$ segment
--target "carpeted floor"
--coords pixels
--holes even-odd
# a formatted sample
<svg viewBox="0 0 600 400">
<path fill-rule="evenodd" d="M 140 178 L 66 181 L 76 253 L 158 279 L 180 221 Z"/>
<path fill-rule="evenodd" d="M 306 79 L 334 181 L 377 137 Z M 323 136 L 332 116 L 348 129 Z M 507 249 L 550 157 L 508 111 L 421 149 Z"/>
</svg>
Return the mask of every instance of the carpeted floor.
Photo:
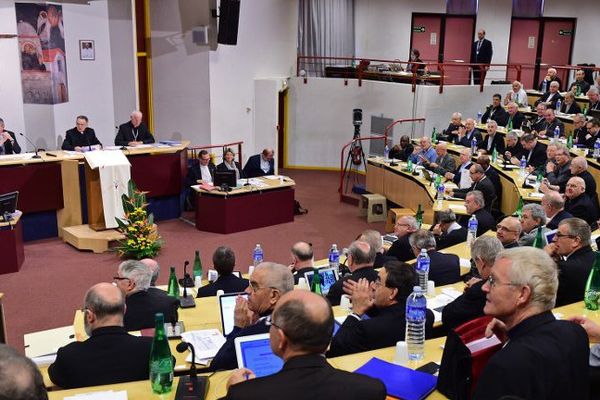
<svg viewBox="0 0 600 400">
<path fill-rule="evenodd" d="M 238 269 L 246 271 L 251 261 L 252 251 L 256 243 L 260 243 L 265 250 L 265 260 L 279 262 L 287 265 L 290 261 L 290 247 L 295 241 L 304 240 L 313 243 L 316 260 L 326 258 L 331 244 L 336 242 L 340 249 L 347 246 L 363 229 L 371 228 L 383 231 L 384 223 L 367 224 L 365 217 L 359 217 L 356 206 L 340 203 L 337 188 L 339 181 L 339 173 L 333 172 L 288 170 L 282 172 L 296 180 L 296 200 L 309 210 L 308 214 L 296 217 L 294 222 L 227 235 L 200 232 L 193 226 L 181 220 L 171 220 L 158 223 L 160 233 L 166 244 L 157 258 L 162 270 L 158 284 L 167 284 L 168 266 L 177 266 L 180 276 L 184 260 L 193 261 L 194 250 L 200 250 L 204 268 L 211 266 L 212 251 L 220 245 L 228 245 L 236 251 Z M 9 344 L 20 350 L 23 350 L 23 334 L 72 324 L 75 310 L 82 307 L 83 296 L 90 286 L 101 281 L 110 282 L 120 261 L 114 253 L 97 254 L 79 251 L 57 239 L 42 240 L 25 244 L 25 261 L 20 272 L 0 276 L 0 293 L 4 293 L 3 300 Z"/>
</svg>

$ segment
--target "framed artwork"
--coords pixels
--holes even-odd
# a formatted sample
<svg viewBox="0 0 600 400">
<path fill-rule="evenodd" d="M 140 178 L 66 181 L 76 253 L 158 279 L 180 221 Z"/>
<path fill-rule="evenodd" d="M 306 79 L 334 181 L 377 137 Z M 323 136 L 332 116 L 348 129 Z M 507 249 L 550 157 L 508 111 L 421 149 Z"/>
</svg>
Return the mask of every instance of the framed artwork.
<svg viewBox="0 0 600 400">
<path fill-rule="evenodd" d="M 80 60 L 86 60 L 91 61 L 95 60 L 95 44 L 93 40 L 81 40 L 79 41 L 80 53 Z"/>
</svg>

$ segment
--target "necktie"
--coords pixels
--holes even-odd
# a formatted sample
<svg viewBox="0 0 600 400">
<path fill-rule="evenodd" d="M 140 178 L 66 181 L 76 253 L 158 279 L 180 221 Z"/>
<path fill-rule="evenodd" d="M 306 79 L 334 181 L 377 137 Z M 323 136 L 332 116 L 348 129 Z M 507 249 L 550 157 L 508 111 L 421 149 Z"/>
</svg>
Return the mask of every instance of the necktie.
<svg viewBox="0 0 600 400">
<path fill-rule="evenodd" d="M 478 41 L 477 48 L 477 53 L 479 53 L 481 45 L 482 45 L 482 41 L 480 41 L 482 40 Z"/>
</svg>

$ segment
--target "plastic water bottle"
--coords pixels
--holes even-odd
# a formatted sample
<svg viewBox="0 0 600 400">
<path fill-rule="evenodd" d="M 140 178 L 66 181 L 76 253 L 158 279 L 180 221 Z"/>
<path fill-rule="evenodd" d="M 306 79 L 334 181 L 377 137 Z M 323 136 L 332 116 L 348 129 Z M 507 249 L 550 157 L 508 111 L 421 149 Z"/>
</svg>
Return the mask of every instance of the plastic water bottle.
<svg viewBox="0 0 600 400">
<path fill-rule="evenodd" d="M 416 270 L 418 276 L 420 289 L 421 287 L 424 293 L 427 288 L 428 274 L 430 266 L 430 259 L 426 249 L 422 249 L 417 259 Z"/>
<path fill-rule="evenodd" d="M 600 157 L 600 138 L 596 140 L 594 144 L 593 158 L 598 159 L 596 158 Z"/>
<path fill-rule="evenodd" d="M 441 208 L 443 203 L 445 190 L 445 185 L 444 187 L 443 183 L 440 183 L 437 189 L 437 202 L 438 208 L 442 209 Z"/>
<path fill-rule="evenodd" d="M 560 134 L 560 130 L 558 126 L 556 126 L 554 130 L 554 134 L 553 143 L 557 143 L 559 142 Z"/>
<path fill-rule="evenodd" d="M 386 144 L 384 148 L 384 160 L 388 160 L 389 158 L 389 146 Z"/>
<path fill-rule="evenodd" d="M 542 91 L 544 94 L 547 90 L 547 83 L 545 79 L 544 80 L 542 83 Z"/>
<path fill-rule="evenodd" d="M 520 162 L 520 166 L 519 175 L 521 179 L 524 179 L 526 175 L 526 171 L 527 161 L 524 155 L 521 159 Z"/>
<path fill-rule="evenodd" d="M 339 272 L 339 260 L 340 254 L 336 244 L 332 244 L 331 248 L 329 252 L 329 265 L 332 269 L 333 268 Z"/>
<path fill-rule="evenodd" d="M 477 238 L 478 222 L 478 221 L 475 215 L 472 215 L 468 222 L 467 246 L 469 249 L 473 241 Z"/>
<path fill-rule="evenodd" d="M 473 155 L 475 155 L 477 151 L 477 141 L 474 135 L 471 141 L 471 151 Z"/>
<path fill-rule="evenodd" d="M 413 292 L 408 298 L 406 304 L 406 324 L 405 339 L 408 349 L 408 356 L 409 360 L 422 360 L 424 356 L 425 328 L 427 302 L 423 291 L 420 286 L 414 286 Z"/>
<path fill-rule="evenodd" d="M 561 107 L 562 103 L 563 102 L 559 99 L 558 101 L 557 99 L 556 106 L 556 112 L 560 112 Z"/>
<path fill-rule="evenodd" d="M 258 266 L 259 264 L 263 262 L 264 256 L 264 252 L 260 244 L 257 244 L 253 252 L 253 261 L 254 267 Z"/>
<path fill-rule="evenodd" d="M 477 122 L 480 123 L 481 123 L 482 118 L 482 114 L 483 115 L 481 111 L 478 111 L 477 116 Z"/>
</svg>

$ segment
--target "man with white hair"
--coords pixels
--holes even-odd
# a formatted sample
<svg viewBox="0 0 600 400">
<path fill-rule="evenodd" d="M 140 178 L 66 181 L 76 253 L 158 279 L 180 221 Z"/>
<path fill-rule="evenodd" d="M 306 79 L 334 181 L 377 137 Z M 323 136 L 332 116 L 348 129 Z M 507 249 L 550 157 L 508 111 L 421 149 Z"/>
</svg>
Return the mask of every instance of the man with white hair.
<svg viewBox="0 0 600 400">
<path fill-rule="evenodd" d="M 555 68 L 550 67 L 547 71 L 547 74 L 544 79 L 540 83 L 538 90 L 543 91 L 544 82 L 546 83 L 545 87 L 546 87 L 545 91 L 547 92 L 549 90 L 551 82 L 557 82 L 559 86 L 558 87 L 560 91 L 561 82 L 560 78 L 557 76 L 557 72 Z"/>
<path fill-rule="evenodd" d="M 587 94 L 589 101 L 589 110 L 600 110 L 600 91 L 597 87 L 593 87 L 588 90 Z"/>
<path fill-rule="evenodd" d="M 176 299 L 167 295 L 166 292 L 156 290 L 148 291 L 151 281 L 152 273 L 148 267 L 140 261 L 132 260 L 128 260 L 119 265 L 117 273 L 113 278 L 113 282 L 121 291 L 126 298 L 126 310 L 124 318 L 124 327 L 129 331 L 155 327 L 155 313 L 163 313 L 165 322 L 178 322 L 178 313 L 179 301 Z"/>
<path fill-rule="evenodd" d="M 473 394 L 473 400 L 499 399 L 506 395 L 524 399 L 589 399 L 589 373 L 588 369 L 589 345 L 586 331 L 576 323 L 556 319 L 553 314 L 558 284 L 558 275 L 555 263 L 543 250 L 529 247 L 522 247 L 501 251 L 497 257 L 489 277 L 482 289 L 486 294 L 485 314 L 494 317 L 486 331 L 487 337 L 495 334 L 505 345 L 490 358 L 483 370 Z"/>
<path fill-rule="evenodd" d="M 518 241 L 520 246 L 532 246 L 536 238 L 538 228 L 542 227 L 542 234 L 544 245 L 546 244 L 545 235 L 549 230 L 545 227 L 546 219 L 545 211 L 541 205 L 533 203 L 529 203 L 523 207 L 522 214 L 520 221 L 521 225 L 521 236 Z"/>
<path fill-rule="evenodd" d="M 573 143 L 578 144 L 585 145 L 589 135 L 586 128 L 587 122 L 585 115 L 578 113 L 573 116 L 573 127 L 574 127 L 572 135 L 573 135 Z"/>
<path fill-rule="evenodd" d="M 507 106 L 508 117 L 507 124 L 507 129 L 522 129 L 522 125 L 526 120 L 525 115 L 519 112 L 517 104 L 514 102 L 510 102 Z"/>
<path fill-rule="evenodd" d="M 434 281 L 436 286 L 441 286 L 455 283 L 460 280 L 460 265 L 458 256 L 454 254 L 445 254 L 436 250 L 436 241 L 433 233 L 427 230 L 421 229 L 410 235 L 409 239 L 415 258 L 419 255 L 424 248 L 430 258 L 430 263 L 428 279 Z"/>
<path fill-rule="evenodd" d="M 566 184 L 571 176 L 571 170 L 570 166 L 571 162 L 569 150 L 566 146 L 560 143 L 556 145 L 556 149 L 553 162 L 552 163 L 549 157 L 546 164 L 546 177 L 547 181 L 546 183 L 549 188 L 553 190 L 557 190 L 562 193 L 565 189 Z"/>
<path fill-rule="evenodd" d="M 558 225 L 562 220 L 573 217 L 572 215 L 564 210 L 565 201 L 562 195 L 555 191 L 548 191 L 542 198 L 541 204 L 546 214 L 547 220 L 546 227 L 552 230 L 558 228 Z"/>
<path fill-rule="evenodd" d="M 512 83 L 512 90 L 507 93 L 504 100 L 504 105 L 508 105 L 509 103 L 513 102 L 519 107 L 528 107 L 528 99 L 526 91 L 524 90 L 521 82 L 515 80 Z"/>
<path fill-rule="evenodd" d="M 545 111 L 548 107 L 543 103 L 540 103 L 535 106 L 536 115 L 530 118 L 528 124 L 529 131 L 534 134 L 545 131 L 546 127 Z"/>
<path fill-rule="evenodd" d="M 431 139 L 426 136 L 419 138 L 419 146 L 415 146 L 413 153 L 410 158 L 413 163 L 423 164 L 425 162 L 434 163 L 437 157 L 437 154 L 432 146 Z"/>
<path fill-rule="evenodd" d="M 564 131 L 565 127 L 563 122 L 556 118 L 555 114 L 555 110 L 551 108 L 545 109 L 545 115 L 546 127 L 544 131 L 538 131 L 538 134 L 547 136 L 548 137 L 554 137 L 554 133 L 557 127 L 559 130 L 559 136 L 562 137 L 564 136 Z"/>
<path fill-rule="evenodd" d="M 443 132 L 445 137 L 444 139 L 448 142 L 453 143 L 458 136 L 458 131 L 462 124 L 462 114 L 459 112 L 454 112 L 451 117 L 451 121 L 449 125 Z"/>
<path fill-rule="evenodd" d="M 559 88 L 560 84 L 556 81 L 550 82 L 550 90 L 542 95 L 534 104 L 545 104 L 549 108 L 556 109 L 556 104 L 558 100 L 562 101 L 562 97 L 560 93 Z"/>
<path fill-rule="evenodd" d="M 414 258 L 409 241 L 409 236 L 418 229 L 418 225 L 414 216 L 402 216 L 397 219 L 394 228 L 394 234 L 398 239 L 392 243 L 392 245 L 385 254 L 389 257 L 394 257 L 400 261 L 407 261 Z"/>
<path fill-rule="evenodd" d="M 520 160 L 520 159 L 523 154 L 523 148 L 521 144 L 518 136 L 516 132 L 511 131 L 506 134 L 506 144 L 504 156 L 505 160 L 511 160 L 512 157 L 514 157 Z"/>
<path fill-rule="evenodd" d="M 576 176 L 581 178 L 584 180 L 586 189 L 585 192 L 591 199 L 595 206 L 598 206 L 598 200 L 597 189 L 595 180 L 593 176 L 588 170 L 588 163 L 585 157 L 579 156 L 573 159 L 570 164 L 570 171 L 572 176 Z"/>
<path fill-rule="evenodd" d="M 565 203 L 565 210 L 575 217 L 585 220 L 590 226 L 595 225 L 598 211 L 589 196 L 585 193 L 586 189 L 585 182 L 581 177 L 571 177 L 567 183 L 565 193 L 566 202 Z"/>
<path fill-rule="evenodd" d="M 143 144 L 148 144 L 155 143 L 154 137 L 142 121 L 143 117 L 142 112 L 136 110 L 131 113 L 129 121 L 119 126 L 118 132 L 115 138 L 115 146 L 137 146 Z"/>
<path fill-rule="evenodd" d="M 498 124 L 495 120 L 489 119 L 486 124 L 487 130 L 487 134 L 485 138 L 478 144 L 478 149 L 483 150 L 488 154 L 492 154 L 494 149 L 497 151 L 497 154 L 503 154 L 505 150 L 505 144 L 504 137 L 497 133 Z"/>
<path fill-rule="evenodd" d="M 451 180 L 461 189 L 467 189 L 472 185 L 472 181 L 470 177 L 469 169 L 472 164 L 471 160 L 472 156 L 471 148 L 462 148 L 460 152 L 459 158 L 460 164 L 455 171 L 450 172 L 446 172 L 445 178 Z"/>
<path fill-rule="evenodd" d="M 437 156 L 435 162 L 430 162 L 423 160 L 423 164 L 427 169 L 431 170 L 437 174 L 443 175 L 450 171 L 454 171 L 455 167 L 456 167 L 454 158 L 448 153 L 447 148 L 447 143 L 441 142 L 436 145 L 435 150 Z"/>
<path fill-rule="evenodd" d="M 467 118 L 465 121 L 465 125 L 463 129 L 459 129 L 458 136 L 455 141 L 455 144 L 465 146 L 463 147 L 472 148 L 472 139 L 475 138 L 478 145 L 482 140 L 482 136 L 480 132 L 475 128 L 475 120 L 471 118 Z"/>
</svg>

